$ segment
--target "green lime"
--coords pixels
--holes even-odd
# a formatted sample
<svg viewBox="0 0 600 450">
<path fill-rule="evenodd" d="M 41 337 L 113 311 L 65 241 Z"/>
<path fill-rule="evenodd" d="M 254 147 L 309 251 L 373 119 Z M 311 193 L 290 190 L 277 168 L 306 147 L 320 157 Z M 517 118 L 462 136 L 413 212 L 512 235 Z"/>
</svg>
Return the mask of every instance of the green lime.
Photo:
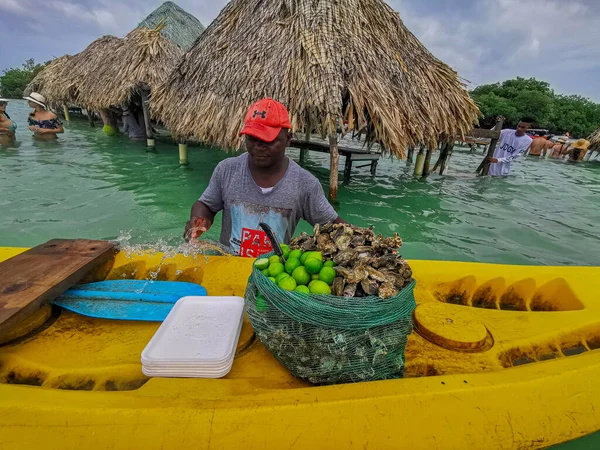
<svg viewBox="0 0 600 450">
<path fill-rule="evenodd" d="M 284 278 L 289 277 L 288 273 L 282 272 L 275 277 L 276 283 L 278 283 Z"/>
<path fill-rule="evenodd" d="M 300 261 L 296 258 L 288 258 L 285 264 L 285 271 L 289 274 L 291 274 L 294 270 L 295 269 L 301 265 Z"/>
<path fill-rule="evenodd" d="M 310 291 L 308 287 L 303 285 L 300 285 L 295 288 L 296 293 L 297 292 L 306 294 L 310 294 Z"/>
<path fill-rule="evenodd" d="M 320 280 L 320 278 L 319 274 L 312 274 L 311 276 L 311 280 Z"/>
<path fill-rule="evenodd" d="M 310 289 L 313 284 L 314 286 L 315 281 L 316 282 L 320 280 L 313 280 L 308 283 L 308 288 Z"/>
<path fill-rule="evenodd" d="M 306 259 L 313 259 L 311 258 L 317 259 L 321 262 L 323 262 L 323 259 L 322 252 L 318 251 L 314 251 L 310 253 L 312 254 Z"/>
<path fill-rule="evenodd" d="M 309 286 L 309 289 L 312 294 L 322 294 L 329 295 L 331 294 L 331 290 L 329 286 L 324 282 L 319 280 L 315 280 L 315 281 L 311 283 L 311 286 Z"/>
<path fill-rule="evenodd" d="M 268 268 L 269 266 L 269 259 L 265 258 L 260 258 L 256 260 L 254 264 L 257 269 L 262 271 L 263 270 Z"/>
<path fill-rule="evenodd" d="M 269 259 L 270 264 L 279 263 L 281 262 L 280 257 L 276 255 L 272 255 L 274 256 L 269 257 L 268 261 Z"/>
<path fill-rule="evenodd" d="M 311 256 L 313 252 L 305 252 L 301 254 L 300 260 L 301 264 L 305 265 L 304 264 L 308 258 L 309 257 Z"/>
<path fill-rule="evenodd" d="M 304 266 L 309 274 L 318 274 L 322 268 L 323 264 L 320 260 L 310 257 L 305 261 Z"/>
<path fill-rule="evenodd" d="M 303 266 L 299 266 L 292 272 L 292 276 L 298 285 L 306 285 L 310 280 L 310 275 Z"/>
<path fill-rule="evenodd" d="M 270 274 L 270 271 L 268 267 L 267 269 L 261 270 L 261 273 L 266 276 L 268 277 L 272 276 Z"/>
<path fill-rule="evenodd" d="M 283 252 L 289 251 L 290 250 L 288 245 L 286 244 L 280 244 L 280 248 L 281 248 Z"/>
<path fill-rule="evenodd" d="M 278 282 L 275 280 L 277 279 L 273 277 L 269 277 L 269 281 L 270 280 L 274 283 Z"/>
<path fill-rule="evenodd" d="M 289 250 L 285 250 L 287 251 L 283 251 L 283 257 L 286 261 L 289 258 L 290 252 Z"/>
<path fill-rule="evenodd" d="M 299 249 L 295 249 L 297 250 L 292 250 L 289 255 L 289 258 L 295 258 L 300 259 L 302 255 L 302 251 Z"/>
<path fill-rule="evenodd" d="M 260 312 L 266 311 L 269 307 L 269 303 L 268 302 L 262 295 L 263 294 L 259 294 L 257 295 L 255 305 L 256 303 L 256 310 Z"/>
<path fill-rule="evenodd" d="M 294 291 L 297 286 L 296 282 L 293 278 L 286 275 L 286 277 L 279 281 L 278 284 L 279 288 L 280 288 L 287 291 Z"/>
<path fill-rule="evenodd" d="M 335 263 L 331 260 L 329 260 L 324 262 L 324 267 L 334 267 L 335 265 Z"/>
<path fill-rule="evenodd" d="M 269 267 L 270 276 L 277 277 L 277 275 L 281 274 L 285 270 L 284 265 L 279 262 L 271 263 Z"/>
<path fill-rule="evenodd" d="M 329 267 L 323 267 L 319 273 L 320 280 L 324 282 L 329 285 L 331 285 L 336 276 L 336 272 L 333 268 Z"/>
</svg>

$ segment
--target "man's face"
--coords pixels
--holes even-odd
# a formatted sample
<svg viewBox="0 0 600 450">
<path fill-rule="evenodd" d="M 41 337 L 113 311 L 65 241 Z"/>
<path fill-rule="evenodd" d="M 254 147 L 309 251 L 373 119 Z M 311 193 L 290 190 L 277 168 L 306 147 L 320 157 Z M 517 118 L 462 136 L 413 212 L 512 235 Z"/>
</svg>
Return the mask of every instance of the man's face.
<svg viewBox="0 0 600 450">
<path fill-rule="evenodd" d="M 516 131 L 516 135 L 518 136 L 522 136 L 526 134 L 526 132 L 531 126 L 531 124 L 526 122 L 520 122 L 517 127 Z"/>
<path fill-rule="evenodd" d="M 271 142 L 266 142 L 250 135 L 246 135 L 246 148 L 249 154 L 249 156 L 257 167 L 268 168 L 276 166 L 285 156 L 285 150 L 288 146 L 291 140 L 291 133 L 286 129 L 282 129 L 276 139 Z"/>
</svg>

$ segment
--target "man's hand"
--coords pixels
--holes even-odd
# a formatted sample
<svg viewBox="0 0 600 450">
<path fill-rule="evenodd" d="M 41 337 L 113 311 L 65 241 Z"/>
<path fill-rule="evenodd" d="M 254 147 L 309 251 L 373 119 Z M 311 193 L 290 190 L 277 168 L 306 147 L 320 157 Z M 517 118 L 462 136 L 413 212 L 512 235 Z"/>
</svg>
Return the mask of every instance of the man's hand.
<svg viewBox="0 0 600 450">
<path fill-rule="evenodd" d="M 209 219 L 202 217 L 191 217 L 189 221 L 186 224 L 184 235 L 184 237 L 187 241 L 199 238 L 199 237 L 211 227 L 212 223 Z"/>
<path fill-rule="evenodd" d="M 498 163 L 498 159 L 497 159 L 493 157 L 489 157 L 487 158 L 486 159 L 486 163 L 490 164 L 493 163 Z"/>
</svg>

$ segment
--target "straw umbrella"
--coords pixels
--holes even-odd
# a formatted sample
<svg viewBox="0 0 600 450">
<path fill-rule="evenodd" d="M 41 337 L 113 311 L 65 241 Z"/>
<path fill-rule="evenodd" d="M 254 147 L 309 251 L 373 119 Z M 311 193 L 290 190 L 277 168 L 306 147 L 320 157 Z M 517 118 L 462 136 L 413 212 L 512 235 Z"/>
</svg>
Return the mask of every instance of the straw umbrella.
<svg viewBox="0 0 600 450">
<path fill-rule="evenodd" d="M 167 1 L 160 6 L 146 17 L 138 26 L 138 28 L 146 28 L 153 29 L 157 27 L 160 23 L 164 21 L 165 25 L 161 32 L 168 39 L 174 43 L 184 51 L 189 49 L 193 44 L 199 35 L 206 29 L 198 19 L 171 1 Z"/>
<path fill-rule="evenodd" d="M 591 157 L 593 152 L 596 151 L 599 155 L 600 153 L 600 128 L 593 133 L 587 138 L 590 143 L 588 161 Z"/>
<path fill-rule="evenodd" d="M 382 142 L 384 151 L 403 158 L 406 146 L 424 143 L 433 148 L 439 135 L 463 134 L 471 129 L 478 115 L 478 110 L 455 71 L 434 57 L 405 27 L 398 14 L 381 0 L 273 0 L 269 2 L 258 0 L 232 0 L 186 54 L 166 82 L 153 95 L 153 106 L 157 114 L 176 136 L 190 137 L 226 148 L 239 148 L 243 142 L 238 136 L 246 110 L 251 103 L 262 97 L 270 96 L 287 104 L 294 130 L 318 130 L 322 137 L 330 137 L 331 168 L 330 197 L 336 196 L 338 159 L 336 125 L 346 120 L 350 130 L 363 128 L 371 120 L 372 140 Z"/>
<path fill-rule="evenodd" d="M 106 63 L 122 44 L 123 39 L 108 35 L 97 39 L 81 52 L 73 56 L 65 56 L 55 59 L 38 74 L 27 87 L 25 93 L 35 91 L 44 95 L 51 105 L 63 104 L 65 108 L 70 104 L 84 106 L 79 100 L 79 93 L 82 82 L 100 66 Z"/>
</svg>

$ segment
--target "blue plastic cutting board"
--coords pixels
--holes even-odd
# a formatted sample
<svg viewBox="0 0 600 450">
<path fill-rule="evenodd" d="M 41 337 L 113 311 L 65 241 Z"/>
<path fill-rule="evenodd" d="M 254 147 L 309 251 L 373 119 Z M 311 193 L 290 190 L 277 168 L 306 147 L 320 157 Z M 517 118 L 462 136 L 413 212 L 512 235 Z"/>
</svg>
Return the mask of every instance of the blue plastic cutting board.
<svg viewBox="0 0 600 450">
<path fill-rule="evenodd" d="M 134 280 L 112 280 L 78 285 L 67 291 L 53 303 L 74 312 L 91 317 L 108 319 L 150 321 L 163 321 L 171 310 L 175 302 L 184 296 L 207 296 L 206 288 L 193 283 L 184 282 Z"/>
</svg>

